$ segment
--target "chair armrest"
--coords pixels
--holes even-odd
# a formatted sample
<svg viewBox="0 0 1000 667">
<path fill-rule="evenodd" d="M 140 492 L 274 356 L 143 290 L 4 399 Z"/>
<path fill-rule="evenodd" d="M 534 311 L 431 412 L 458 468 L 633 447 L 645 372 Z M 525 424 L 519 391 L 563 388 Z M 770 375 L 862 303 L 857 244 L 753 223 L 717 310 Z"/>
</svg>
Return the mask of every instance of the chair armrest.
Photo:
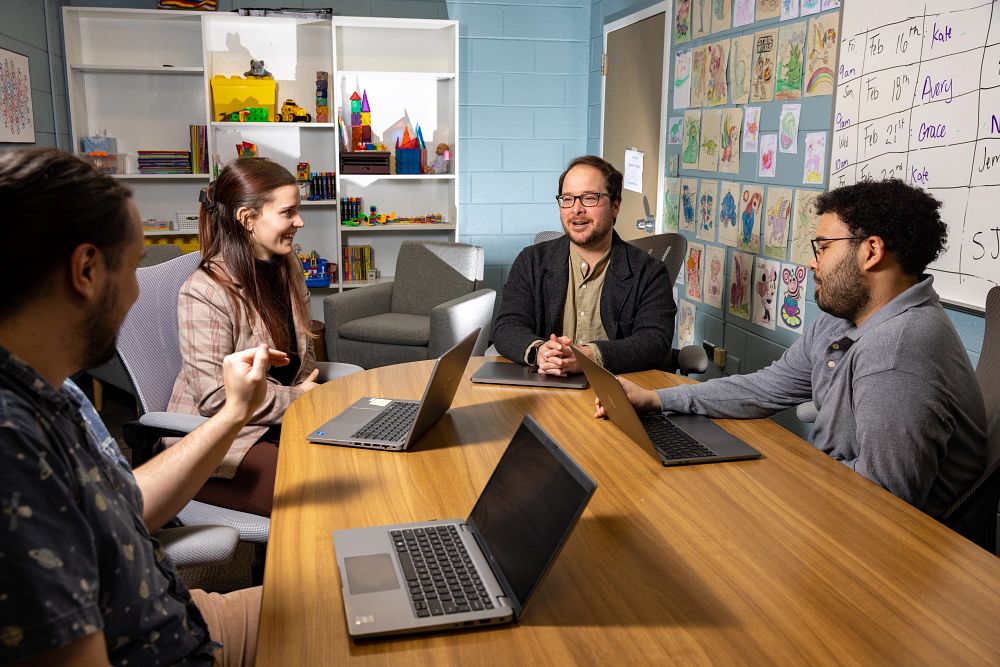
<svg viewBox="0 0 1000 667">
<path fill-rule="evenodd" d="M 233 559 L 240 535 L 236 529 L 224 526 L 182 526 L 174 528 L 165 528 L 156 533 L 156 537 L 175 566 L 210 566 L 228 563 Z"/>
<path fill-rule="evenodd" d="M 708 357 L 706 352 L 702 346 L 698 345 L 689 345 L 679 350 L 673 349 L 672 352 L 674 364 L 680 374 L 686 376 L 692 373 L 704 373 L 708 367 Z"/>
<path fill-rule="evenodd" d="M 490 338 L 491 325 L 496 294 L 493 289 L 484 288 L 463 296 L 438 305 L 431 310 L 428 355 L 429 359 L 437 358 L 460 341 L 464 337 L 477 327 L 482 329 L 472 353 L 473 356 L 481 356 Z"/>
<path fill-rule="evenodd" d="M 796 406 L 796 416 L 802 423 L 814 423 L 818 413 L 816 406 L 811 400 Z"/>
<path fill-rule="evenodd" d="M 323 301 L 326 349 L 328 360 L 338 361 L 339 326 L 354 320 L 389 312 L 391 305 L 393 282 L 387 282 L 367 287 L 348 290 L 325 297 Z"/>
<path fill-rule="evenodd" d="M 150 412 L 144 414 L 139 417 L 139 422 L 142 426 L 154 429 L 177 432 L 185 434 L 189 433 L 210 419 L 203 416 L 169 412 Z"/>
<path fill-rule="evenodd" d="M 164 437 L 181 437 L 189 433 L 207 420 L 207 417 L 179 413 L 159 412 L 153 412 L 142 415 L 138 420 L 126 422 L 122 425 L 123 434 L 126 445 L 132 450 L 132 468 L 138 467 L 152 458 L 160 441 Z"/>
<path fill-rule="evenodd" d="M 322 383 L 357 372 L 365 370 L 362 367 L 352 364 L 337 362 L 316 362 L 316 366 L 319 372 L 315 382 Z"/>
<path fill-rule="evenodd" d="M 176 515 L 184 526 L 226 526 L 237 530 L 242 541 L 258 543 L 266 543 L 269 537 L 270 523 L 269 518 L 207 504 L 197 501 L 191 501 Z"/>
</svg>

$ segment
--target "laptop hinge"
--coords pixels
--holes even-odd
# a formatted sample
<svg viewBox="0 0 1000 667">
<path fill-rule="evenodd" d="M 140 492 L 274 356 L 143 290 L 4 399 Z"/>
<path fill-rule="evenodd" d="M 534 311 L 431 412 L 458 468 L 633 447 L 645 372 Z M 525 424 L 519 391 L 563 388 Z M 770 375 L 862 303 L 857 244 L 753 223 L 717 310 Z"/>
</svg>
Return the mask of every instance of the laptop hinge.
<svg viewBox="0 0 1000 667">
<path fill-rule="evenodd" d="M 471 535 L 479 547 L 480 551 L 486 560 L 496 580 L 502 589 L 504 594 L 502 597 L 507 605 L 512 609 L 514 620 L 518 618 L 522 610 L 522 606 L 518 601 L 498 564 L 493 557 L 480 533 L 471 522 L 471 520 L 468 520 L 461 524 L 461 529 Z"/>
</svg>

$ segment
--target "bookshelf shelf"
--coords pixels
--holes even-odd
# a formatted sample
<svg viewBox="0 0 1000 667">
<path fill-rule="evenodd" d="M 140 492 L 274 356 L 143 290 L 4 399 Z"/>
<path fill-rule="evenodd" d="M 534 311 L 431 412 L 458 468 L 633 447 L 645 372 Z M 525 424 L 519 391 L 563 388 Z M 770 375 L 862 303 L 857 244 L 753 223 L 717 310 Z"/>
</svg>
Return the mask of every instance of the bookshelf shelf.
<svg viewBox="0 0 1000 667">
<path fill-rule="evenodd" d="M 204 75 L 204 67 L 175 66 L 167 65 L 155 66 L 133 65 L 76 64 L 69 67 L 71 71 L 89 73 L 147 74 L 166 75 L 187 75 L 200 77 Z"/>
<path fill-rule="evenodd" d="M 177 180 L 206 181 L 210 180 L 210 174 L 148 174 L 126 173 L 124 174 L 111 174 L 112 177 L 121 180 Z"/>
<path fill-rule="evenodd" d="M 186 231 L 164 230 L 162 231 L 144 231 L 144 237 L 184 236 L 185 237 L 198 236 L 198 231 Z"/>
<path fill-rule="evenodd" d="M 380 225 L 369 225 L 357 226 L 341 225 L 340 229 L 342 233 L 386 233 L 399 231 L 408 232 L 431 232 L 451 231 L 456 229 L 456 225 L 452 224 L 434 224 L 404 223 L 396 224 L 388 223 Z"/>
<path fill-rule="evenodd" d="M 313 123 L 297 122 L 233 122 L 213 121 L 211 127 L 259 129 L 330 129 L 336 127 L 336 123 L 330 123 L 326 122 L 322 123 L 312 122 Z"/>
</svg>

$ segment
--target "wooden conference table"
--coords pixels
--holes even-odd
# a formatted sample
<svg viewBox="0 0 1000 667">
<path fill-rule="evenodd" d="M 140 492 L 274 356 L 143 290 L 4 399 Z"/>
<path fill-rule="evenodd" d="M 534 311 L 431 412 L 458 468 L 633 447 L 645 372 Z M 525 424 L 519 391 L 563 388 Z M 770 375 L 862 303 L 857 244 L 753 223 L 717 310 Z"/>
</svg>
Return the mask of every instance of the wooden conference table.
<svg viewBox="0 0 1000 667">
<path fill-rule="evenodd" d="M 294 402 L 284 418 L 258 646 L 258 665 L 429 664 L 680 664 L 905 665 L 1000 664 L 1000 561 L 768 420 L 724 420 L 719 423 L 763 452 L 762 460 L 663 468 L 652 454 L 628 442 L 612 423 L 592 419 L 593 391 L 474 385 L 466 379 L 484 360 L 472 358 L 451 410 L 406 454 L 308 444 L 304 435 L 363 395 L 420 399 L 433 362 L 419 362 L 366 371 L 325 384 Z M 465 518 L 524 413 L 530 414 L 596 479 L 599 489 L 520 622 L 512 626 L 353 643 L 347 635 L 331 533 L 336 529 L 440 518 Z M 668 386 L 685 380 L 658 371 L 629 376 L 647 387 Z"/>
</svg>

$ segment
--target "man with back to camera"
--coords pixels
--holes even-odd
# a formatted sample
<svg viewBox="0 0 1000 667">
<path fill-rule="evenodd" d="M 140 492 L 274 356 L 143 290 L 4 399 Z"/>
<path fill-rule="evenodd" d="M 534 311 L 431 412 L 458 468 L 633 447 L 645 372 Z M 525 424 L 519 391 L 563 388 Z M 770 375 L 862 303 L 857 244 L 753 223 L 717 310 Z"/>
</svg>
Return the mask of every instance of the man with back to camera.
<svg viewBox="0 0 1000 667">
<path fill-rule="evenodd" d="M 621 204 L 622 174 L 608 162 L 594 155 L 575 158 L 559 178 L 559 194 L 556 198 L 565 236 L 525 248 L 513 262 L 493 329 L 494 343 L 499 353 L 511 360 L 538 367 L 538 372 L 559 375 L 581 371 L 570 344 L 576 343 L 595 361 L 616 374 L 665 367 L 669 365 L 675 308 L 668 274 L 663 263 L 621 239 L 613 229 Z"/>
<path fill-rule="evenodd" d="M 138 295 L 136 268 L 145 251 L 139 214 L 128 189 L 73 155 L 50 149 L 29 149 L 0 154 L 0 204 L 5 212 L 0 305 L 0 663 L 55 665 L 161 664 L 210 665 L 231 665 L 253 664 L 261 594 L 260 586 L 224 595 L 188 590 L 152 535 L 192 498 L 217 465 L 264 395 L 268 364 L 288 364 L 287 355 L 261 347 L 232 354 L 223 360 L 227 403 L 211 420 L 133 472 L 88 400 L 67 376 L 110 359 L 119 327 Z M 30 271 L 16 259 L 29 249 L 36 250 Z"/>
<path fill-rule="evenodd" d="M 893 180 L 863 182 L 821 194 L 815 204 L 819 218 L 810 266 L 814 274 L 816 302 L 823 312 L 805 328 L 802 336 L 774 363 L 758 372 L 654 391 L 620 378 L 632 404 L 641 412 L 657 411 L 702 414 L 710 417 L 759 418 L 812 399 L 819 411 L 810 438 L 818 448 L 933 517 L 941 517 L 984 472 L 986 461 L 986 420 L 984 404 L 971 363 L 924 270 L 944 248 L 948 231 L 938 212 L 941 203 L 925 191 Z M 597 416 L 604 416 L 598 402 Z"/>
</svg>

